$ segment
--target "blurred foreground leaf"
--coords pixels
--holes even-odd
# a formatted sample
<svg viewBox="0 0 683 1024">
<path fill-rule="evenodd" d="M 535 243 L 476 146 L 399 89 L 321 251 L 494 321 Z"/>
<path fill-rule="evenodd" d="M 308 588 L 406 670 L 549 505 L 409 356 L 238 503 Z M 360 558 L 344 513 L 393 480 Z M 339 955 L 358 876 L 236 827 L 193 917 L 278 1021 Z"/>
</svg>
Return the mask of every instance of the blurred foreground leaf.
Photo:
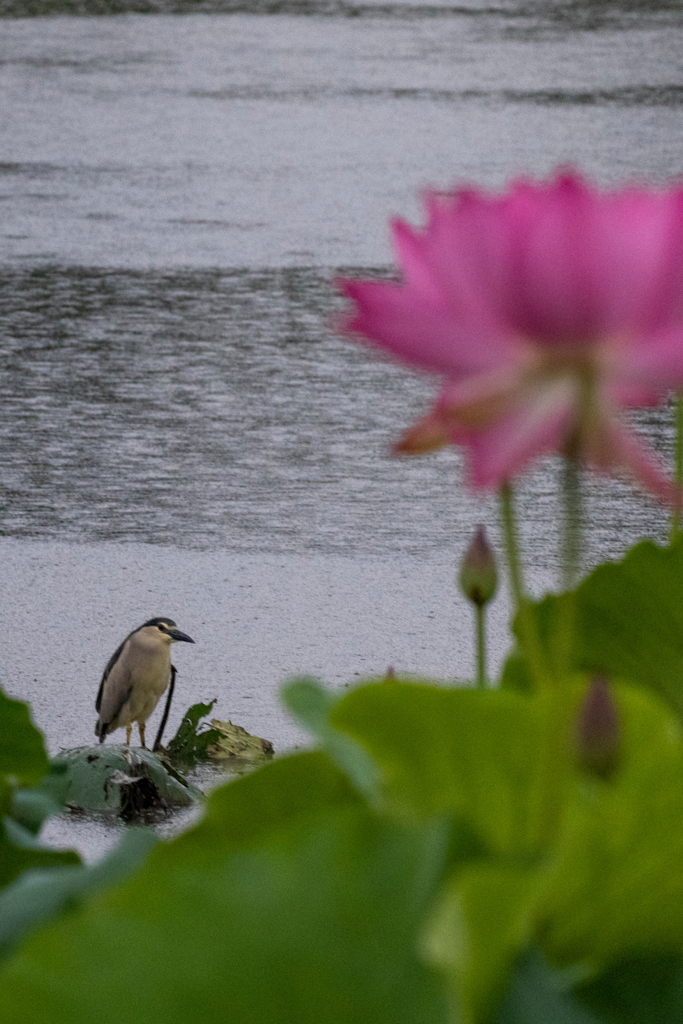
<svg viewBox="0 0 683 1024">
<path fill-rule="evenodd" d="M 572 974 L 552 969 L 536 948 L 530 948 L 518 960 L 504 995 L 489 1024 L 683 1024 L 683 957 L 663 953 L 622 961 L 597 978 L 590 981 L 572 985 Z"/>
<path fill-rule="evenodd" d="M 26 870 L 80 864 L 80 858 L 77 853 L 70 851 L 61 851 L 42 846 L 32 833 L 7 815 L 0 822 L 0 889 L 15 880 Z"/>
<path fill-rule="evenodd" d="M 308 676 L 290 680 L 282 689 L 282 700 L 294 716 L 320 743 L 338 767 L 344 771 L 360 793 L 372 802 L 376 799 L 379 777 L 377 767 L 372 759 L 360 745 L 331 724 L 330 715 L 340 698 L 315 679 Z"/>
<path fill-rule="evenodd" d="M 28 705 L 21 701 L 10 698 L 0 688 L 0 776 L 11 777 L 17 786 L 30 786 L 36 783 L 47 773 L 49 766 L 42 735 L 32 722 Z"/>
<path fill-rule="evenodd" d="M 415 954 L 417 933 L 442 875 L 450 830 L 439 822 L 416 826 L 380 819 L 364 807 L 346 779 L 323 754 L 312 753 L 282 759 L 222 788 L 211 797 L 206 818 L 191 832 L 155 848 L 140 873 L 120 888 L 94 898 L 73 914 L 34 933 L 0 970 L 0 1019 L 4 1022 L 64 1024 L 127 1024 L 132 1014 L 139 1024 L 186 1024 L 190 1020 L 221 1024 L 226 1020 L 248 1024 L 412 1024 L 417 1021 L 447 1024 L 447 1010 L 441 988 Z"/>
<path fill-rule="evenodd" d="M 580 585 L 572 595 L 550 595 L 532 605 L 539 633 L 546 649 L 547 659 L 557 678 L 574 671 L 598 672 L 607 676 L 625 678 L 654 690 L 683 718 L 683 536 L 672 546 L 664 549 L 646 540 L 632 548 L 620 563 L 599 565 Z M 524 690 L 528 684 L 528 676 L 518 651 L 513 651 L 503 670 L 503 685 Z M 572 635 L 562 635 L 569 603 L 574 601 Z"/>
<path fill-rule="evenodd" d="M 465 817 L 482 843 L 498 853 L 531 852 L 537 850 L 539 819 L 539 710 L 531 699 L 512 692 L 454 689 L 424 684 L 394 682 L 370 684 L 351 691 L 335 705 L 330 714 L 331 725 L 353 737 L 378 763 L 387 795 L 394 805 L 422 815 L 456 814 Z"/>
<path fill-rule="evenodd" d="M 590 1009 L 583 1006 L 572 992 L 566 978 L 550 968 L 537 950 L 532 948 L 520 958 L 513 972 L 505 993 L 496 1011 L 488 1024 L 618 1024 L 619 1018 L 596 1016 Z M 638 1024 L 654 1024 L 656 1018 L 643 1017 Z"/>
<path fill-rule="evenodd" d="M 12 882 L 26 870 L 76 864 L 80 864 L 80 857 L 72 851 L 59 851 L 43 847 L 36 837 L 45 818 L 61 809 L 54 796 L 35 788 L 48 771 L 49 763 L 41 733 L 32 723 L 28 706 L 23 702 L 7 697 L 0 688 L 0 889 Z"/>
<path fill-rule="evenodd" d="M 548 878 L 540 927 L 545 951 L 559 964 L 589 963 L 596 969 L 629 955 L 653 949 L 683 949 L 683 731 L 677 717 L 655 696 L 631 686 L 613 687 L 621 721 L 622 751 L 620 767 L 608 782 L 589 776 L 576 776 L 568 795 L 563 825 Z"/>
<path fill-rule="evenodd" d="M 66 910 L 72 910 L 81 900 L 100 889 L 111 886 L 130 875 L 141 866 L 151 849 L 158 841 L 152 830 L 135 829 L 126 832 L 116 848 L 95 864 L 66 867 L 54 867 L 50 870 L 27 870 L 13 883 L 0 892 L 0 959 L 4 958 L 11 950 L 32 928 Z"/>
<path fill-rule="evenodd" d="M 660 953 L 620 962 L 598 978 L 578 988 L 576 997 L 603 1020 L 615 1024 L 649 1024 L 654 1021 L 669 1024 L 683 1024 L 683 956 Z"/>
<path fill-rule="evenodd" d="M 452 997 L 454 1019 L 466 1024 L 487 1020 L 503 992 L 511 966 L 532 938 L 535 908 L 542 881 L 540 873 L 532 868 L 506 864 L 480 862 L 466 865 L 454 872 L 441 894 L 425 929 L 422 946 L 426 959 L 445 974 Z"/>
</svg>

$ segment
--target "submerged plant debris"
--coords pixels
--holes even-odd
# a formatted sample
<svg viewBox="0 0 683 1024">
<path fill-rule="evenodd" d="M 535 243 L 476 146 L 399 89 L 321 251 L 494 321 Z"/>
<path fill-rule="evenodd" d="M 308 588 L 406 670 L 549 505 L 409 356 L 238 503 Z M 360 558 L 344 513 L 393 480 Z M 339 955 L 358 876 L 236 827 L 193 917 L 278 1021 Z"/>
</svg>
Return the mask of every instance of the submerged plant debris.
<svg viewBox="0 0 683 1024">
<path fill-rule="evenodd" d="M 270 741 L 249 734 L 244 728 L 229 721 L 223 721 L 213 718 L 209 724 L 203 721 L 211 712 L 216 702 L 216 698 L 208 703 L 197 703 L 188 709 L 176 734 L 170 742 L 166 750 L 167 755 L 170 760 L 185 767 L 193 766 L 200 762 L 224 763 L 235 758 L 250 762 L 258 762 L 273 754 L 273 747 Z"/>
</svg>

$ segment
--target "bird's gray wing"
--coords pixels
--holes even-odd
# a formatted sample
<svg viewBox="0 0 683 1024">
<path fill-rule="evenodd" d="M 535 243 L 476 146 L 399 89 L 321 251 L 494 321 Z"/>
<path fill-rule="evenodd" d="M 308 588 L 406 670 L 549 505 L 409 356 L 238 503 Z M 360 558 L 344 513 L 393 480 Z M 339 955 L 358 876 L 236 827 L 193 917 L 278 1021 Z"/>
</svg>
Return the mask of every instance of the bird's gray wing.
<svg viewBox="0 0 683 1024">
<path fill-rule="evenodd" d="M 130 670 L 122 666 L 120 660 L 112 668 L 104 683 L 99 712 L 100 721 L 103 726 L 108 726 L 115 721 L 129 698 L 133 689 L 133 682 Z"/>
<path fill-rule="evenodd" d="M 131 632 L 122 642 L 113 654 L 105 667 L 99 687 L 95 707 L 98 713 L 100 710 L 105 683 L 110 673 L 120 656 L 126 643 L 132 634 Z"/>
</svg>

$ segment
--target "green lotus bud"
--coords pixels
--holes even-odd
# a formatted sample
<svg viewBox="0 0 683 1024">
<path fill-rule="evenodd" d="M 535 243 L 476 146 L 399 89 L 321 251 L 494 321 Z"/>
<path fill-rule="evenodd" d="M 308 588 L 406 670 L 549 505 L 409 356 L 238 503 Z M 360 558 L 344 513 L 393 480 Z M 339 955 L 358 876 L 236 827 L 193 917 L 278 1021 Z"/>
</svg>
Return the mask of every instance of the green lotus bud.
<svg viewBox="0 0 683 1024">
<path fill-rule="evenodd" d="M 465 596 L 478 607 L 482 607 L 490 601 L 496 593 L 498 580 L 495 556 L 488 542 L 484 526 L 480 524 L 463 560 L 459 577 L 460 587 Z"/>
<path fill-rule="evenodd" d="M 576 743 L 579 764 L 584 770 L 605 780 L 611 776 L 618 766 L 621 750 L 621 732 L 618 709 L 614 699 L 607 678 L 596 674 L 591 680 L 585 697 L 579 712 L 576 731 Z"/>
</svg>

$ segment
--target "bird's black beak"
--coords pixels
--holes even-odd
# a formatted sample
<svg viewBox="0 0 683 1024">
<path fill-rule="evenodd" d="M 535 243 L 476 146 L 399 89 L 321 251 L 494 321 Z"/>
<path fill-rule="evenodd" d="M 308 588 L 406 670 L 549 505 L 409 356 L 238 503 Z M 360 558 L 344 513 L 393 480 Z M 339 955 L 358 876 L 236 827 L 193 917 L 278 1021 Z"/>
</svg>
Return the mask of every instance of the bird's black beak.
<svg viewBox="0 0 683 1024">
<path fill-rule="evenodd" d="M 166 631 L 169 636 L 175 641 L 182 641 L 192 643 L 196 643 L 189 635 L 176 628 L 168 628 Z"/>
</svg>

